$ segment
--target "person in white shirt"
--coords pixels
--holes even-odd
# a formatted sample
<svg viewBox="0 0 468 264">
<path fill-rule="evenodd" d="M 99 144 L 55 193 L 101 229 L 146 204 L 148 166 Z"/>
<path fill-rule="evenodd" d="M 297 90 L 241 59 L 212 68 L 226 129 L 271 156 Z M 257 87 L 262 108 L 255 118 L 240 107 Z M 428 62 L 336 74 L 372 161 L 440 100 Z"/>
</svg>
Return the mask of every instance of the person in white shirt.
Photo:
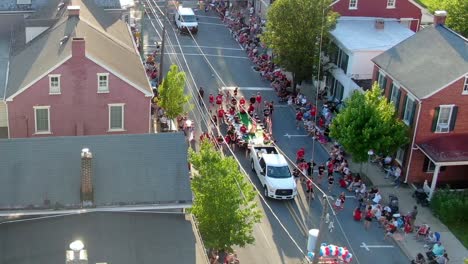
<svg viewBox="0 0 468 264">
<path fill-rule="evenodd" d="M 372 200 L 374 204 L 379 204 L 382 198 L 382 197 L 380 193 L 381 192 L 377 192 Z"/>
</svg>

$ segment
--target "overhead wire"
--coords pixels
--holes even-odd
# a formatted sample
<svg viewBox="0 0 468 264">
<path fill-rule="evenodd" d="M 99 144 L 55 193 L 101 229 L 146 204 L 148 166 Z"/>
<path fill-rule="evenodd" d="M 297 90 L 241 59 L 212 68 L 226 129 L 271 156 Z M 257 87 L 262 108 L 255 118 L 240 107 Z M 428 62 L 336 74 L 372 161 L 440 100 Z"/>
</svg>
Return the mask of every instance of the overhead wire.
<svg viewBox="0 0 468 264">
<path fill-rule="evenodd" d="M 270 212 L 275 218 L 287 235 L 293 243 L 305 258 L 308 261 L 310 261 L 307 255 L 298 244 L 292 236 L 285 226 L 271 207 L 258 189 L 248 175 L 249 175 L 244 169 L 241 164 L 241 163 L 229 145 L 223 137 L 223 143 L 227 148 L 228 151 L 238 164 L 241 171 L 246 177 L 253 187 Z M 194 38 L 193 34 L 189 31 L 190 36 L 194 40 L 195 44 L 201 52 L 205 60 L 213 71 L 216 76 L 225 87 L 226 84 L 219 74 L 208 59 L 207 60 L 206 54 L 202 51 L 200 46 Z M 171 27 L 181 52 L 182 57 L 185 62 L 190 75 L 194 83 L 196 83 L 191 72 L 186 59 L 183 51 L 181 47 L 179 39 L 175 30 Z M 156 5 L 156 6 L 167 21 L 170 21 L 166 14 L 161 11 L 160 7 Z M 203 100 L 202 100 L 201 104 L 203 106 L 207 113 L 211 113 Z M 242 190 L 236 178 L 236 183 L 243 197 L 245 198 L 245 195 L 243 195 Z M 220 130 L 216 125 L 215 129 L 219 135 L 223 135 Z M 208 118 L 214 123 L 214 120 L 209 116 Z M 211 127 L 208 123 L 206 127 Z M 201 95 L 198 93 L 199 97 Z"/>
</svg>

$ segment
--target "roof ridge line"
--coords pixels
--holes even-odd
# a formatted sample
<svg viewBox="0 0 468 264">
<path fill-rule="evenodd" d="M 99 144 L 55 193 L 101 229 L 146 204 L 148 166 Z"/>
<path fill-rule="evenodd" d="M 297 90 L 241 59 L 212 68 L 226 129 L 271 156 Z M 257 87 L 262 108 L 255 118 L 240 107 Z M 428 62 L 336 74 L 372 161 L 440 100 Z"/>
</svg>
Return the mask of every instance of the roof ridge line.
<svg viewBox="0 0 468 264">
<path fill-rule="evenodd" d="M 120 46 L 121 46 L 126 49 L 132 52 L 132 54 L 134 50 L 132 46 L 132 48 L 127 47 L 124 43 L 112 37 L 111 35 L 104 31 L 98 28 L 91 23 L 86 19 L 82 19 L 82 17 L 79 18 L 79 19 L 95 30 L 103 35 L 112 41 L 116 43 Z"/>
<path fill-rule="evenodd" d="M 452 33 L 456 35 L 461 38 L 467 42 L 468 42 L 468 38 L 465 37 L 459 33 L 448 27 L 444 25 L 438 25 L 448 30 Z"/>
</svg>

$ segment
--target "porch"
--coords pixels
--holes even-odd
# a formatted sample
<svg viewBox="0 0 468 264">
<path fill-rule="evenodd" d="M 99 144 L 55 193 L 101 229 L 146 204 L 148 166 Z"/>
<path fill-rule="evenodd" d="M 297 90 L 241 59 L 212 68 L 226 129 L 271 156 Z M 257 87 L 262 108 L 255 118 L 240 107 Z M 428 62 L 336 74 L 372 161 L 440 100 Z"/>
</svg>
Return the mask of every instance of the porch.
<svg viewBox="0 0 468 264">
<path fill-rule="evenodd" d="M 462 167 L 468 166 L 468 134 L 448 134 L 443 136 L 442 136 L 417 143 L 416 145 L 421 152 L 432 162 L 433 166 L 432 180 L 430 185 L 429 194 L 429 200 L 431 199 L 435 191 L 439 178 L 438 178 L 442 168 L 455 166 L 459 166 L 461 170 L 455 170 L 463 174 L 463 170 Z"/>
</svg>

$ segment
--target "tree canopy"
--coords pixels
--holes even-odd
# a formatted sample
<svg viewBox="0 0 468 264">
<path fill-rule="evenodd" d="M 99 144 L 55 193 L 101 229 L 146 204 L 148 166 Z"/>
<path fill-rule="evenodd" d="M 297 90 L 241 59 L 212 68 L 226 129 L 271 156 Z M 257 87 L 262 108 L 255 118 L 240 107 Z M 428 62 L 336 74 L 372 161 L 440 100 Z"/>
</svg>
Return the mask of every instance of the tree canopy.
<svg viewBox="0 0 468 264">
<path fill-rule="evenodd" d="M 186 76 L 184 72 L 180 71 L 177 66 L 172 64 L 169 71 L 161 84 L 158 89 L 159 96 L 158 97 L 158 105 L 164 109 L 168 118 L 173 119 L 180 115 L 188 110 L 183 108 L 189 108 L 192 106 L 189 104 L 190 96 L 185 95 L 184 91 L 185 85 Z"/>
<path fill-rule="evenodd" d="M 317 65 L 319 58 L 320 35 L 323 31 L 323 36 L 327 36 L 329 31 L 335 26 L 338 14 L 332 11 L 329 5 L 333 2 L 329 0 L 311 1 L 307 0 L 276 0 L 270 7 L 267 14 L 267 18 L 266 31 L 262 34 L 261 39 L 267 46 L 273 50 L 274 58 L 274 62 L 278 64 L 286 70 L 292 73 L 294 89 L 296 85 L 304 80 L 311 78 Z M 322 21 L 324 21 L 322 30 Z"/>
<path fill-rule="evenodd" d="M 427 6 L 432 13 L 437 10 L 443 10 L 447 11 L 447 16 L 445 24 L 450 28 L 459 33 L 465 37 L 468 37 L 468 1 L 464 0 L 426 0 L 425 2 Z"/>
<path fill-rule="evenodd" d="M 408 127 L 400 120 L 396 118 L 394 104 L 390 102 L 382 95 L 382 91 L 375 82 L 372 88 L 364 93 L 354 92 L 350 97 L 345 100 L 345 107 L 333 120 L 330 126 L 330 136 L 338 141 L 351 155 L 355 162 L 364 162 L 368 160 L 368 151 L 372 150 L 376 153 L 387 155 L 392 155 L 402 146 L 409 142 L 408 133 Z"/>
<path fill-rule="evenodd" d="M 190 211 L 197 217 L 199 228 L 205 244 L 208 248 L 222 250 L 231 250 L 233 245 L 243 246 L 254 242 L 253 231 L 254 224 L 259 222 L 261 217 L 260 212 L 257 208 L 257 204 L 254 200 L 256 194 L 252 186 L 245 180 L 244 176 L 240 171 L 237 162 L 231 157 L 225 157 L 213 147 L 211 143 L 206 140 L 201 143 L 199 153 L 189 149 L 189 159 L 194 168 L 199 173 L 194 178 L 192 182 L 192 189 L 194 193 L 194 204 Z"/>
</svg>

